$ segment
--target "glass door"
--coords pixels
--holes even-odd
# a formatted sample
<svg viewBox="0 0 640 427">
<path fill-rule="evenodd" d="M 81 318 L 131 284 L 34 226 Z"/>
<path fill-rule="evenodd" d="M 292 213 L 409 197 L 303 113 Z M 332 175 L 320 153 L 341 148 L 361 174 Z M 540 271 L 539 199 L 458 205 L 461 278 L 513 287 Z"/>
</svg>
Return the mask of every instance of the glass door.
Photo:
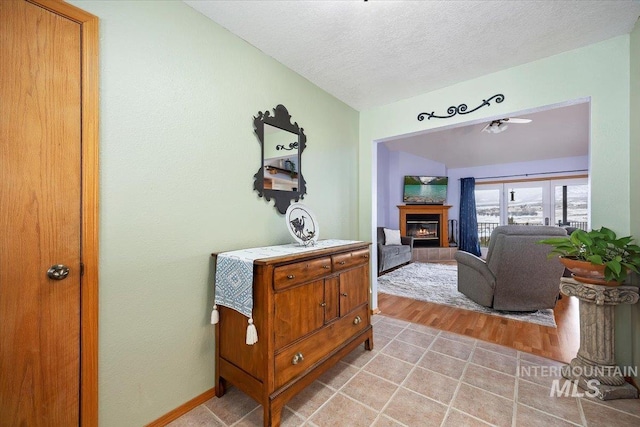
<svg viewBox="0 0 640 427">
<path fill-rule="evenodd" d="M 488 246 L 489 238 L 494 228 L 504 223 L 502 208 L 503 192 L 503 184 L 490 184 L 488 185 L 476 186 L 475 193 L 478 228 L 478 233 L 481 247 Z"/>
<path fill-rule="evenodd" d="M 552 220 L 551 217 L 551 205 L 549 196 L 550 188 L 548 181 L 539 181 L 537 182 L 507 183 L 504 187 L 506 192 L 505 196 L 506 202 L 507 224 L 528 225 L 550 225 Z"/>
<path fill-rule="evenodd" d="M 551 186 L 554 198 L 553 219 L 553 224 L 575 227 L 587 231 L 589 220 L 589 187 L 587 178 L 579 179 L 551 181 Z"/>
<path fill-rule="evenodd" d="M 509 224 L 532 225 L 566 225 L 587 230 L 589 219 L 589 187 L 588 178 L 571 178 L 571 179 L 497 183 L 489 184 L 476 184 L 475 192 L 478 226 L 478 233 L 481 246 L 487 246 L 491 233 L 496 226 Z"/>
</svg>

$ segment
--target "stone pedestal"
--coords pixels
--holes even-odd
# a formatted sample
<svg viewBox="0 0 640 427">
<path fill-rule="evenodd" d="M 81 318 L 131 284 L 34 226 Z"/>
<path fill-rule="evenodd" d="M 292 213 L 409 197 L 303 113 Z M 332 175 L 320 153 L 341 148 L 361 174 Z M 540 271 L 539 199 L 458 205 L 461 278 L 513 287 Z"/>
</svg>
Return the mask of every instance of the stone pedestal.
<svg viewBox="0 0 640 427">
<path fill-rule="evenodd" d="M 638 288 L 631 286 L 605 286 L 582 283 L 569 278 L 561 278 L 560 290 L 563 294 L 577 297 L 579 301 L 580 325 L 580 347 L 577 355 L 570 364 L 562 369 L 563 376 L 569 380 L 576 381 L 578 385 L 592 395 L 602 400 L 606 400 L 626 398 L 638 398 L 638 391 L 624 380 L 624 371 L 615 364 L 615 350 L 614 309 L 617 304 L 635 304 L 639 298 Z"/>
</svg>

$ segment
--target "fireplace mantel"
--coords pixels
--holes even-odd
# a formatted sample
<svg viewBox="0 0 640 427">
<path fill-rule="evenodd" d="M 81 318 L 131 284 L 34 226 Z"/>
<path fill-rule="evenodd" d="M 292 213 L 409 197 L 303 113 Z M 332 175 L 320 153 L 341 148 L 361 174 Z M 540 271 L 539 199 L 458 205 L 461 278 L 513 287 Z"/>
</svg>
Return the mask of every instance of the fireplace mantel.
<svg viewBox="0 0 640 427">
<path fill-rule="evenodd" d="M 449 205 L 399 205 L 400 216 L 399 220 L 400 226 L 400 232 L 402 236 L 407 236 L 407 215 L 418 214 L 425 214 L 438 215 L 439 217 L 440 228 L 439 233 L 439 247 L 449 247 L 448 238 L 448 210 L 452 207 Z"/>
</svg>

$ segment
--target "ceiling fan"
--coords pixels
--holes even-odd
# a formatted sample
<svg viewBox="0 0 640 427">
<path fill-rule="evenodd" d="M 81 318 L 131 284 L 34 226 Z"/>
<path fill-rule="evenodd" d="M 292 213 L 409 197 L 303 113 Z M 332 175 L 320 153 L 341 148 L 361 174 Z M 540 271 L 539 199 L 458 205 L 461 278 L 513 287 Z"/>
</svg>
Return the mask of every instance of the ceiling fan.
<svg viewBox="0 0 640 427">
<path fill-rule="evenodd" d="M 495 120 L 486 125 L 482 130 L 482 132 L 493 133 L 498 133 L 502 132 L 508 128 L 508 124 L 521 124 L 530 123 L 533 119 L 519 118 L 505 118 L 503 119 Z"/>
</svg>

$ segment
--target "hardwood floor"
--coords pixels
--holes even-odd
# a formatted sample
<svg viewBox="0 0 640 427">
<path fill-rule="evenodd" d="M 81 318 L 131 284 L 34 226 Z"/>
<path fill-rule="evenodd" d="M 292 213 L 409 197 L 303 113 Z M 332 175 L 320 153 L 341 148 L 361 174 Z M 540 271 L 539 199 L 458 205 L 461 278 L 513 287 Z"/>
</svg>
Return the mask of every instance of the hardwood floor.
<svg viewBox="0 0 640 427">
<path fill-rule="evenodd" d="M 378 293 L 378 308 L 381 314 L 468 336 L 567 363 L 576 356 L 579 346 L 579 314 L 578 300 L 574 297 L 562 296 L 554 310 L 557 328 L 553 328 L 461 309 L 449 306 L 414 300 L 408 298 Z"/>
</svg>

